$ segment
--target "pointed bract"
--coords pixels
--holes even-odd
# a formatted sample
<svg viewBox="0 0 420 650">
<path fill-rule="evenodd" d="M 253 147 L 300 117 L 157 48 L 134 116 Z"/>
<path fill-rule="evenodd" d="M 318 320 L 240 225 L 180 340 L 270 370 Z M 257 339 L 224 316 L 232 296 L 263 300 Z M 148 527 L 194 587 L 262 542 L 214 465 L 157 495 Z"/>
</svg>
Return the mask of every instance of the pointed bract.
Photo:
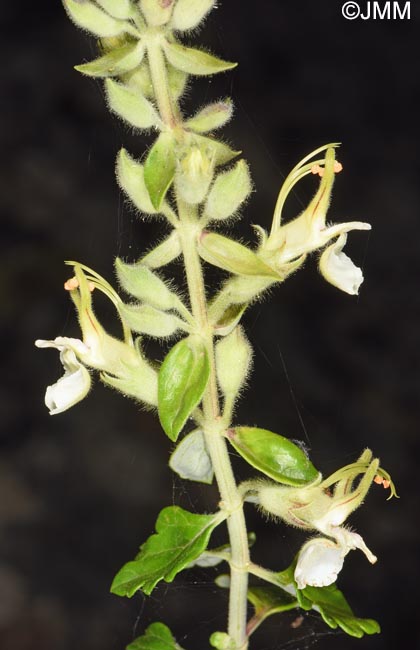
<svg viewBox="0 0 420 650">
<path fill-rule="evenodd" d="M 165 41 L 163 45 L 166 57 L 171 65 L 189 74 L 200 76 L 205 76 L 214 74 L 234 68 L 238 64 L 222 60 L 201 50 L 187 47 L 178 43 L 172 43 Z"/>
<path fill-rule="evenodd" d="M 103 56 L 88 63 L 75 66 L 76 70 L 88 76 L 102 78 L 118 76 L 129 72 L 138 66 L 142 61 L 145 49 L 143 43 L 131 43 L 112 50 Z"/>
</svg>

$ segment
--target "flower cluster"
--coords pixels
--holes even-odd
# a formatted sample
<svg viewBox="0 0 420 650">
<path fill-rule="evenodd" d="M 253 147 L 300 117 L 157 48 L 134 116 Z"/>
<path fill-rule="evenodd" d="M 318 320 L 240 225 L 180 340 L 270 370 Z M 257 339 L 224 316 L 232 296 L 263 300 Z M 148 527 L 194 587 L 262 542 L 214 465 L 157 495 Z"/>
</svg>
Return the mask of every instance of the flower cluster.
<svg viewBox="0 0 420 650">
<path fill-rule="evenodd" d="M 311 153 L 296 165 L 287 177 L 280 191 L 274 213 L 270 235 L 263 234 L 260 252 L 261 257 L 281 274 L 293 260 L 304 261 L 309 253 L 321 249 L 332 240 L 336 240 L 321 253 L 319 265 L 320 271 L 326 280 L 346 293 L 356 295 L 363 280 L 363 273 L 342 251 L 347 239 L 347 233 L 352 230 L 370 230 L 370 224 L 357 221 L 331 225 L 326 225 L 326 217 L 330 201 L 335 174 L 342 170 L 342 166 L 335 158 L 334 150 L 337 144 L 323 146 Z M 305 210 L 297 217 L 286 224 L 282 224 L 282 211 L 286 200 L 295 184 L 309 174 L 315 174 L 321 177 L 318 190 Z M 325 159 L 312 159 L 317 155 L 326 149 Z"/>
<path fill-rule="evenodd" d="M 370 450 L 366 449 L 356 463 L 345 466 L 324 480 L 320 478 L 307 486 L 299 488 L 287 487 L 272 483 L 252 481 L 245 483 L 250 500 L 258 503 L 262 510 L 281 519 L 290 525 L 310 531 L 317 531 L 326 536 L 312 538 L 300 549 L 294 574 L 298 588 L 302 589 L 308 585 L 319 587 L 328 586 L 334 582 L 343 565 L 344 559 L 350 550 L 360 549 L 371 563 L 375 563 L 377 559 L 369 549 L 360 535 L 342 526 L 349 515 L 362 504 L 372 483 L 382 483 L 384 487 L 391 488 L 391 497 L 396 495 L 395 488 L 388 473 L 379 466 L 379 459 L 373 458 Z"/>
<path fill-rule="evenodd" d="M 91 384 L 89 369 L 100 371 L 102 381 L 126 394 L 136 398 L 147 404 L 155 405 L 157 401 L 157 373 L 142 356 L 138 341 L 134 342 L 130 331 L 123 317 L 122 310 L 123 303 L 109 284 L 91 269 L 74 263 L 75 276 L 65 283 L 65 289 L 69 291 L 78 313 L 79 322 L 82 332 L 82 340 L 60 336 L 52 340 L 38 340 L 34 343 L 40 348 L 56 348 L 60 353 L 60 359 L 64 369 L 64 375 L 55 383 L 47 388 L 45 396 L 45 403 L 52 415 L 63 412 L 80 401 L 88 394 Z M 117 339 L 107 333 L 95 316 L 92 305 L 92 292 L 95 288 L 99 289 L 114 303 L 120 316 L 124 333 L 124 340 Z"/>
</svg>

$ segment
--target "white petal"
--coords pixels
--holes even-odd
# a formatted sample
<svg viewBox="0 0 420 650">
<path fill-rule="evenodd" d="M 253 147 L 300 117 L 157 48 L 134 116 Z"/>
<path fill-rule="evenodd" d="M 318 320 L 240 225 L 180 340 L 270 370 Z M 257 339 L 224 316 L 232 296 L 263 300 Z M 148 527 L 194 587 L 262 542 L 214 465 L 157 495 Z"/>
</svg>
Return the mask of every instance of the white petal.
<svg viewBox="0 0 420 650">
<path fill-rule="evenodd" d="M 53 340 L 36 340 L 35 345 L 40 348 L 52 348 L 57 349 L 60 351 L 67 349 L 70 349 L 81 355 L 89 351 L 87 347 L 80 339 L 71 338 L 67 337 L 57 337 Z"/>
<path fill-rule="evenodd" d="M 351 295 L 357 295 L 361 284 L 364 278 L 362 272 L 342 250 L 346 242 L 347 235 L 343 233 L 338 237 L 335 243 L 330 246 L 322 253 L 319 264 L 320 271 L 326 280 L 343 291 Z"/>
<path fill-rule="evenodd" d="M 82 364 L 78 370 L 70 374 L 66 374 L 54 384 L 46 388 L 45 403 L 49 410 L 51 415 L 60 413 L 68 409 L 83 399 L 89 391 L 90 387 L 90 374 Z"/>
<path fill-rule="evenodd" d="M 364 542 L 363 538 L 357 533 L 348 530 L 342 527 L 331 527 L 330 533 L 337 541 L 339 545 L 346 549 L 346 553 L 352 550 L 359 549 L 365 554 L 369 562 L 373 563 L 377 562 L 377 558 L 369 549 Z"/>
<path fill-rule="evenodd" d="M 37 347 L 44 348 L 51 347 L 60 350 L 60 359 L 65 371 L 63 377 L 58 380 L 55 384 L 47 387 L 45 398 L 45 403 L 49 410 L 51 415 L 61 413 L 80 401 L 86 396 L 90 389 L 91 382 L 88 370 L 79 362 L 73 349 L 74 345 L 84 344 L 76 339 L 68 339 L 64 337 L 58 337 L 53 341 L 38 340 L 34 343 Z M 68 345 L 73 347 L 66 347 Z"/>
<path fill-rule="evenodd" d="M 338 573 L 341 571 L 347 551 L 334 542 L 325 538 L 316 538 L 311 540 L 303 546 L 299 554 L 294 576 L 299 589 L 304 589 L 307 585 L 318 587 L 328 586 L 336 581 Z"/>
</svg>

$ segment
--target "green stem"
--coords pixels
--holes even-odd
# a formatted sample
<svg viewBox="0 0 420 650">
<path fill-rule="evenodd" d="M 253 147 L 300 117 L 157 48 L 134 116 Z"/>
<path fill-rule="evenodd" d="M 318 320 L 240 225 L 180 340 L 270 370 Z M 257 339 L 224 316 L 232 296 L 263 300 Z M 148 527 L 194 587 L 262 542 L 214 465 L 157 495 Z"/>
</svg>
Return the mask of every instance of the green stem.
<svg viewBox="0 0 420 650">
<path fill-rule="evenodd" d="M 192 312 L 196 327 L 205 342 L 211 366 L 209 383 L 203 398 L 203 429 L 207 446 L 212 462 L 221 498 L 221 507 L 227 515 L 227 523 L 231 553 L 230 565 L 231 569 L 231 576 L 229 600 L 228 633 L 234 642 L 236 650 L 246 650 L 249 645 L 246 630 L 247 608 L 248 568 L 250 562 L 247 531 L 243 508 L 243 501 L 238 489 L 230 462 L 227 446 L 223 433 L 223 425 L 220 413 L 214 355 L 214 336 L 208 320 L 207 301 L 201 264 L 197 249 L 198 220 L 196 207 L 188 204 L 178 198 L 179 221 L 177 228 L 181 241 Z M 171 95 L 167 75 L 166 65 L 158 34 L 149 36 L 147 47 L 148 59 L 155 96 L 162 120 L 167 127 L 173 128 L 180 125 L 179 110 Z"/>
<path fill-rule="evenodd" d="M 158 32 L 155 34 L 151 33 L 147 40 L 147 54 L 150 72 L 156 100 L 158 105 L 161 117 L 166 126 L 173 128 L 179 125 L 179 112 L 176 105 L 171 96 L 167 75 L 167 70 Z"/>
<path fill-rule="evenodd" d="M 223 425 L 220 414 L 214 357 L 214 343 L 212 330 L 208 323 L 207 304 L 202 269 L 196 246 L 197 228 L 197 220 L 194 207 L 178 200 L 180 221 L 179 232 L 181 240 L 192 311 L 197 327 L 205 342 L 210 360 L 211 370 L 208 386 L 203 399 L 203 428 L 207 446 L 212 462 L 222 501 L 221 506 L 228 515 L 227 523 L 231 550 L 230 568 L 231 572 L 228 624 L 228 633 L 233 640 L 237 649 L 246 650 L 247 644 L 246 622 L 247 618 L 247 602 L 248 568 L 250 560 L 246 525 L 243 508 L 243 502 L 236 483 L 223 433 Z"/>
</svg>

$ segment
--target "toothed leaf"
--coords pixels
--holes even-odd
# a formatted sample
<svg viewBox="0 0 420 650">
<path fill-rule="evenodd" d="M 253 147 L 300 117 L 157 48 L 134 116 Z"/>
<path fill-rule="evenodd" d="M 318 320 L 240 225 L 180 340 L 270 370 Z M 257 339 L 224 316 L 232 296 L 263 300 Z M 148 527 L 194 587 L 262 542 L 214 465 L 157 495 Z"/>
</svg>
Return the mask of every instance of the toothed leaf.
<svg viewBox="0 0 420 650">
<path fill-rule="evenodd" d="M 169 628 L 162 623 L 158 622 L 152 624 L 146 629 L 145 634 L 135 640 L 126 647 L 126 650 L 182 650 L 174 638 Z"/>
<path fill-rule="evenodd" d="M 176 575 L 202 554 L 207 547 L 213 529 L 224 519 L 220 514 L 202 515 L 191 513 L 177 506 L 171 506 L 163 509 L 159 515 L 156 524 L 156 532 L 142 545 L 139 553 L 134 560 L 125 564 L 115 577 L 111 587 L 111 592 L 117 595 L 132 597 L 139 589 L 149 596 L 157 583 L 161 581 L 172 582 Z"/>
</svg>

